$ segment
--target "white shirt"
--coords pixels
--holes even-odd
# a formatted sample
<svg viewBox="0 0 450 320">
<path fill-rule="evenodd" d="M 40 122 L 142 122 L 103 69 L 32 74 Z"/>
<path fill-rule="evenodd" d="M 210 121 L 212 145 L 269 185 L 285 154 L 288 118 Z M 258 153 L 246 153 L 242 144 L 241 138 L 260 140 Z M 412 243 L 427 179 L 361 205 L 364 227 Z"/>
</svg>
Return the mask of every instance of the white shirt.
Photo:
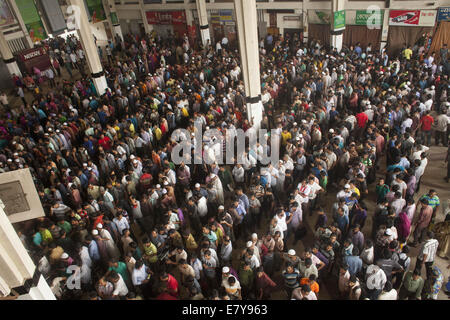
<svg viewBox="0 0 450 320">
<path fill-rule="evenodd" d="M 115 284 L 114 282 L 114 288 L 113 295 L 120 296 L 126 296 L 128 293 L 128 289 L 121 275 L 119 274 L 118 273 L 119 279 Z"/>
<path fill-rule="evenodd" d="M 379 295 L 378 300 L 397 300 L 398 294 L 396 290 L 394 289 L 392 289 L 392 290 L 388 292 L 384 292 L 384 291 Z"/>
<path fill-rule="evenodd" d="M 418 256 L 418 260 L 419 259 L 423 260 L 423 255 L 426 254 L 427 256 L 425 261 L 423 262 L 433 262 L 435 258 L 436 252 L 439 244 L 438 240 L 434 239 L 429 239 L 431 240 L 428 240 L 424 243 Z"/>
<path fill-rule="evenodd" d="M 208 213 L 207 202 L 206 198 L 203 195 L 198 201 L 197 206 L 198 212 L 200 217 L 203 217 Z"/>
<path fill-rule="evenodd" d="M 366 274 L 367 278 L 366 283 L 368 289 L 370 290 L 374 289 L 381 290 L 383 289 L 387 279 L 385 272 L 379 267 L 376 265 L 370 265 L 367 269 Z"/>
<path fill-rule="evenodd" d="M 308 196 L 310 200 L 312 200 L 316 198 L 317 194 L 318 191 L 322 189 L 322 188 L 318 183 L 314 181 L 313 185 L 308 183 L 308 187 L 309 186 L 311 191 L 310 192 Z"/>
<path fill-rule="evenodd" d="M 286 214 L 285 213 L 281 219 L 278 215 L 275 215 L 274 219 L 275 218 L 277 222 L 278 227 L 279 225 L 282 232 L 283 230 L 283 232 L 287 230 L 286 218 Z"/>
<path fill-rule="evenodd" d="M 146 280 L 147 276 L 147 273 L 144 265 L 139 269 L 134 268 L 132 275 L 132 283 L 136 286 L 137 286 L 141 285 L 144 280 Z"/>
</svg>

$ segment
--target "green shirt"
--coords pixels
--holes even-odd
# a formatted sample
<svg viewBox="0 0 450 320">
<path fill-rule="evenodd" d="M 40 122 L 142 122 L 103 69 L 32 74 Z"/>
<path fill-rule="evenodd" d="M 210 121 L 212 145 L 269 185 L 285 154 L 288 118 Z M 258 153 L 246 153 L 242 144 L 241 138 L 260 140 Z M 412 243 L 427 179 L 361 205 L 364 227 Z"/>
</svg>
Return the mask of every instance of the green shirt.
<svg viewBox="0 0 450 320">
<path fill-rule="evenodd" d="M 428 204 L 433 208 L 433 210 L 438 206 L 440 205 L 440 201 L 438 197 L 436 196 L 430 198 L 428 194 L 421 196 L 420 200 L 424 199 L 428 200 Z"/>
<path fill-rule="evenodd" d="M 253 282 L 253 272 L 250 268 L 250 270 L 245 270 L 241 268 L 239 272 L 239 279 L 241 286 L 248 288 L 252 288 Z"/>
<path fill-rule="evenodd" d="M 404 286 L 408 291 L 412 293 L 415 292 L 416 296 L 416 298 L 420 298 L 424 284 L 424 281 L 422 277 L 416 280 L 414 280 L 412 276 L 414 272 L 410 271 L 406 274 L 406 275 L 404 279 Z"/>
<path fill-rule="evenodd" d="M 153 243 L 149 243 L 151 244 L 147 246 L 143 246 L 146 257 L 150 263 L 156 263 L 157 261 L 157 257 L 156 252 L 157 254 L 157 249 L 155 245 Z M 152 256 L 150 255 L 155 254 Z"/>
<path fill-rule="evenodd" d="M 69 234 L 72 228 L 71 224 L 68 222 L 64 220 L 62 223 L 60 222 L 57 223 L 58 226 L 63 229 L 66 233 L 67 234 Z"/>
<path fill-rule="evenodd" d="M 117 267 L 111 267 L 107 270 L 110 271 L 114 271 L 121 275 L 124 281 L 128 281 L 129 279 L 129 275 L 127 267 L 125 263 L 120 261 L 119 261 Z"/>
</svg>

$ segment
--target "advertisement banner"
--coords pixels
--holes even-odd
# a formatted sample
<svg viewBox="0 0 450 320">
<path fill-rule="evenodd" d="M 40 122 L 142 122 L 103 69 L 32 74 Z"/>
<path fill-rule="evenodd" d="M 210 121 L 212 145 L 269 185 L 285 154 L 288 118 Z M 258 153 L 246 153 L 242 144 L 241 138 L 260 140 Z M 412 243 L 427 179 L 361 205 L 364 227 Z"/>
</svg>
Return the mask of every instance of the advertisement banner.
<svg viewBox="0 0 450 320">
<path fill-rule="evenodd" d="M 30 37 L 33 42 L 37 42 L 46 39 L 47 35 L 42 22 L 35 5 L 33 1 L 25 0 L 16 0 L 16 4 L 18 8 L 27 29 L 29 33 Z"/>
<path fill-rule="evenodd" d="M 333 26 L 333 30 L 337 30 L 345 28 L 345 10 L 340 10 L 342 11 L 338 11 L 334 12 Z"/>
<path fill-rule="evenodd" d="M 435 10 L 420 10 L 419 26 L 434 26 L 435 24 L 437 13 L 437 11 Z"/>
<path fill-rule="evenodd" d="M 366 10 L 358 10 L 356 11 L 355 24 L 358 25 L 377 26 L 381 26 L 383 22 L 384 11 L 380 10 L 377 12 L 370 12 L 372 11 L 367 12 Z"/>
<path fill-rule="evenodd" d="M 147 11 L 146 14 L 148 24 L 155 25 L 155 24 L 164 25 L 177 25 L 186 24 L 186 20 L 185 11 Z"/>
<path fill-rule="evenodd" d="M 450 7 L 440 7 L 438 10 L 437 17 L 437 21 L 450 21 Z"/>
<path fill-rule="evenodd" d="M 119 20 L 117 16 L 117 13 L 115 12 L 111 12 L 110 14 L 111 22 L 114 26 L 115 25 L 119 24 Z"/>
<path fill-rule="evenodd" d="M 308 19 L 309 23 L 316 24 L 331 24 L 331 11 L 329 10 L 308 10 Z"/>
<path fill-rule="evenodd" d="M 414 25 L 418 26 L 419 24 L 420 14 L 420 10 L 390 10 L 389 17 L 389 25 L 400 26 L 409 26 Z"/>
<path fill-rule="evenodd" d="M 0 0 L 0 26 L 8 25 L 14 23 L 14 17 L 10 9 L 6 0 Z"/>
<path fill-rule="evenodd" d="M 92 23 L 96 23 L 101 21 L 106 20 L 106 15 L 102 2 L 102 0 L 86 0 L 86 2 L 89 14 L 91 18 Z"/>
</svg>

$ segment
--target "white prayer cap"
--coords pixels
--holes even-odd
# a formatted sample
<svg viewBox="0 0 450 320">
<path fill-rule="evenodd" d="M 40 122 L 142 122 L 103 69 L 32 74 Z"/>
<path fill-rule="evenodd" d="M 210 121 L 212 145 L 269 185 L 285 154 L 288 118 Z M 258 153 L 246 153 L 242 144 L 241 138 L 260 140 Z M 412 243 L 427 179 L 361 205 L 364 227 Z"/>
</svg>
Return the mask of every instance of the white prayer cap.
<svg viewBox="0 0 450 320">
<path fill-rule="evenodd" d="M 102 229 L 103 227 L 104 226 L 100 223 L 98 223 L 97 226 L 97 228 Z"/>
<path fill-rule="evenodd" d="M 164 181 L 163 185 L 165 186 L 169 185 L 169 182 L 168 181 Z"/>
<path fill-rule="evenodd" d="M 64 252 L 61 256 L 61 259 L 66 259 L 70 256 L 68 254 Z"/>
<path fill-rule="evenodd" d="M 222 268 L 222 272 L 225 273 L 229 273 L 230 271 L 229 267 L 226 266 Z"/>
<path fill-rule="evenodd" d="M 165 189 L 163 189 L 162 192 L 162 194 L 167 194 L 167 190 Z"/>
<path fill-rule="evenodd" d="M 200 188 L 200 184 L 198 183 L 196 183 L 195 186 L 195 188 Z"/>
<path fill-rule="evenodd" d="M 158 184 L 157 183 L 156 188 L 160 189 L 158 188 L 161 188 L 161 186 L 162 185 Z"/>
<path fill-rule="evenodd" d="M 252 239 L 256 240 L 258 237 L 259 236 L 255 233 L 254 233 L 251 235 Z"/>
<path fill-rule="evenodd" d="M 349 189 L 351 186 L 349 184 L 345 184 L 344 189 Z"/>
<path fill-rule="evenodd" d="M 221 205 L 217 208 L 220 210 L 224 210 L 224 206 Z"/>
<path fill-rule="evenodd" d="M 92 229 L 92 235 L 95 235 L 93 236 L 98 235 L 98 230 L 94 229 L 93 231 Z"/>
<path fill-rule="evenodd" d="M 294 256 L 296 254 L 295 250 L 291 249 L 288 251 L 288 255 Z"/>
</svg>

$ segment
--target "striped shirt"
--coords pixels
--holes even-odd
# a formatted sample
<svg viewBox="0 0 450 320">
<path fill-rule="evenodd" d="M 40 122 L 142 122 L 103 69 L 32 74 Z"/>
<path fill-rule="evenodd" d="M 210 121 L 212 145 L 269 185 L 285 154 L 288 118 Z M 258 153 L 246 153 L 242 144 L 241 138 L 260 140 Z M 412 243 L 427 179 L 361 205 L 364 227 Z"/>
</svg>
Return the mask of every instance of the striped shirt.
<svg viewBox="0 0 450 320">
<path fill-rule="evenodd" d="M 434 239 L 429 239 L 424 243 L 418 256 L 418 259 L 423 260 L 423 255 L 426 254 L 427 256 L 425 261 L 423 262 L 433 262 L 435 258 L 436 252 L 439 244 L 438 240 Z"/>
<path fill-rule="evenodd" d="M 433 210 L 438 206 L 440 205 L 440 201 L 438 197 L 436 196 L 430 198 L 428 194 L 421 197 L 420 200 L 424 199 L 428 200 L 429 207 L 430 206 L 431 206 Z"/>
</svg>

